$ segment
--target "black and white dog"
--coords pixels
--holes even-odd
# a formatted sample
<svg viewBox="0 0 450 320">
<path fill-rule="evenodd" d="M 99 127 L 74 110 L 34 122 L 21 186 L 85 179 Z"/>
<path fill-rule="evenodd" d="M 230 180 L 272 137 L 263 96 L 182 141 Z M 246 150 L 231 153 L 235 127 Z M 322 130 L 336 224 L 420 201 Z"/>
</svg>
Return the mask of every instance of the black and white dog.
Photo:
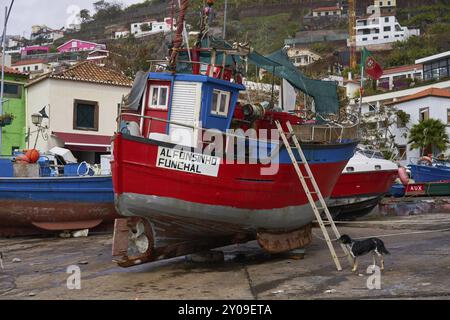
<svg viewBox="0 0 450 320">
<path fill-rule="evenodd" d="M 352 255 L 354 262 L 352 271 L 356 272 L 358 268 L 358 257 L 360 257 L 372 253 L 373 255 L 373 266 L 376 267 L 376 256 L 380 257 L 381 263 L 381 270 L 383 271 L 385 267 L 384 262 L 384 255 L 390 255 L 389 251 L 387 250 L 383 241 L 377 238 L 372 238 L 360 241 L 356 241 L 352 240 L 350 236 L 344 234 L 338 241 L 346 245 Z"/>
</svg>

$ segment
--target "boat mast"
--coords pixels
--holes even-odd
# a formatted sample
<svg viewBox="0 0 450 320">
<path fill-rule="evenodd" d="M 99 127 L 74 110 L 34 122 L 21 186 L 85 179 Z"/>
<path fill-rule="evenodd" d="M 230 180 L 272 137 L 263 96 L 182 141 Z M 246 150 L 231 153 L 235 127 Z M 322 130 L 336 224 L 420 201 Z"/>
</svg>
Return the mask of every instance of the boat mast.
<svg viewBox="0 0 450 320">
<path fill-rule="evenodd" d="M 200 27 L 200 29 L 197 42 L 195 46 L 198 48 L 202 48 L 202 41 L 207 33 L 208 33 L 208 28 L 213 12 L 212 8 L 214 4 L 215 0 L 206 0 L 206 5 L 202 11 Z"/>
<path fill-rule="evenodd" d="M 169 63 L 169 70 L 173 72 L 177 71 L 176 70 L 176 62 L 179 50 L 181 49 L 183 43 L 183 39 L 184 25 L 186 12 L 189 6 L 189 0 L 182 0 L 178 3 L 180 3 L 180 9 L 177 24 L 177 28 L 175 37 L 173 41 L 173 46 Z"/>
</svg>

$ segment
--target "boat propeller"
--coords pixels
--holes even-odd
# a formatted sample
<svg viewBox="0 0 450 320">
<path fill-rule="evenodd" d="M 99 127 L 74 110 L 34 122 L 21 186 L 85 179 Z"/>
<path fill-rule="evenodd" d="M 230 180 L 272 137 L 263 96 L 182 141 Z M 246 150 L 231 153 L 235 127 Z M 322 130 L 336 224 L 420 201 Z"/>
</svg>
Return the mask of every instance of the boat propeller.
<svg viewBox="0 0 450 320">
<path fill-rule="evenodd" d="M 146 235 L 146 231 L 144 223 L 141 221 L 136 224 L 135 229 L 136 230 L 131 229 L 129 233 L 129 249 L 129 253 L 133 256 L 145 254 L 148 250 L 150 246 L 150 242 L 147 236 Z"/>
</svg>

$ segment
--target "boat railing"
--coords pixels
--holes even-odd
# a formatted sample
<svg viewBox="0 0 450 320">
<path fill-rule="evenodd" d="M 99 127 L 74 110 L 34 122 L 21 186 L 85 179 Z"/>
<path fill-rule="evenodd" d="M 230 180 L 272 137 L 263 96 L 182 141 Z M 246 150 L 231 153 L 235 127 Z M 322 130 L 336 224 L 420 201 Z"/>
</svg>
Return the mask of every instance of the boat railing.
<svg viewBox="0 0 450 320">
<path fill-rule="evenodd" d="M 294 131 L 297 137 L 302 143 L 309 144 L 324 144 L 349 142 L 358 140 L 359 125 L 355 124 L 350 126 L 345 126 L 339 123 L 334 124 L 328 123 L 330 124 L 309 124 L 293 125 Z M 123 118 L 131 118 L 139 121 L 134 121 L 139 124 L 139 134 L 144 137 L 148 137 L 152 133 L 148 128 L 148 132 L 143 132 L 143 121 L 148 121 L 146 127 L 151 128 L 153 122 L 158 122 L 203 132 L 213 132 L 221 135 L 225 137 L 242 139 L 245 138 L 256 143 L 262 140 L 252 138 L 245 135 L 241 135 L 230 132 L 224 132 L 216 129 L 206 128 L 202 127 L 155 117 L 142 115 L 142 114 L 124 112 L 119 115 L 117 119 L 117 132 L 121 132 L 122 121 L 128 121 Z"/>
</svg>

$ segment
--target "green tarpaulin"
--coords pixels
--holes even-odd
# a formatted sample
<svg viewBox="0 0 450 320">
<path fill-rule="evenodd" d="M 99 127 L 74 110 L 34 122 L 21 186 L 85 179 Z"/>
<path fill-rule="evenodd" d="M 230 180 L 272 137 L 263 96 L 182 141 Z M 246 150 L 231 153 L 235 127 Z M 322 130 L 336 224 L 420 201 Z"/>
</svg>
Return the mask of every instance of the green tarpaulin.
<svg viewBox="0 0 450 320">
<path fill-rule="evenodd" d="M 316 112 L 323 115 L 330 114 L 336 114 L 339 110 L 339 101 L 336 83 L 328 81 L 315 80 L 307 77 L 295 67 L 289 59 L 286 53 L 281 49 L 267 56 L 264 56 L 254 51 L 249 54 L 249 62 L 254 64 L 270 73 L 278 77 L 286 80 L 295 88 L 310 96 L 314 99 Z M 219 38 L 211 37 L 204 47 L 209 47 L 217 49 L 232 49 L 231 45 Z M 210 63 L 210 53 L 202 53 L 200 58 L 201 62 Z M 185 68 L 190 69 L 189 65 L 181 66 L 176 71 L 183 72 Z M 188 60 L 187 53 L 181 53 L 180 60 Z M 222 61 L 222 57 L 219 53 L 216 61 Z M 231 57 L 228 57 L 227 65 L 232 63 Z M 239 62 L 239 57 L 234 58 Z"/>
</svg>

